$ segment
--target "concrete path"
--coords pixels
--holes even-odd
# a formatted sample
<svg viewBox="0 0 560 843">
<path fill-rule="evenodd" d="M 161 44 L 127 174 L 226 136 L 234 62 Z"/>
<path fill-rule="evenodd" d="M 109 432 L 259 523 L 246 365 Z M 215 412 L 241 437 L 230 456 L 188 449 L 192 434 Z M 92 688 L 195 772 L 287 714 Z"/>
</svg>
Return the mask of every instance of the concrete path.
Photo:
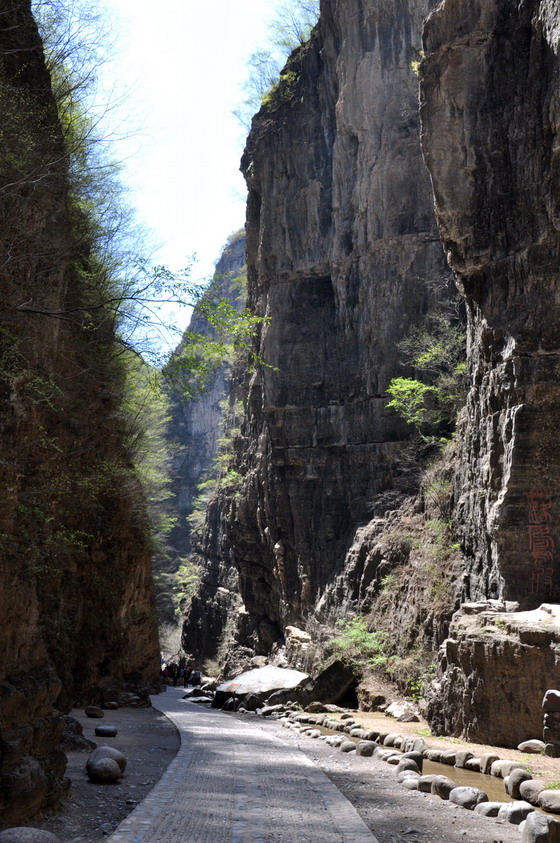
<svg viewBox="0 0 560 843">
<path fill-rule="evenodd" d="M 259 728 L 257 719 L 246 722 L 183 700 L 183 689 L 169 687 L 166 693 L 152 697 L 153 706 L 163 712 L 176 725 L 181 737 L 181 747 L 160 781 L 108 839 L 112 843 L 378 843 L 351 804 L 319 769 L 302 753 Z"/>
</svg>

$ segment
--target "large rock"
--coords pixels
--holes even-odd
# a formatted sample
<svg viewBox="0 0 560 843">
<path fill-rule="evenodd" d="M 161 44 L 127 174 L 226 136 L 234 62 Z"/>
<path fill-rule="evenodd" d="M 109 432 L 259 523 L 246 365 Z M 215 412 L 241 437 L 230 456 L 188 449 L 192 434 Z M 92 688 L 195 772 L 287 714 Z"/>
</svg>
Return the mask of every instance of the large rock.
<svg viewBox="0 0 560 843">
<path fill-rule="evenodd" d="M 267 665 L 267 666 L 248 671 L 219 685 L 216 689 L 212 703 L 212 707 L 221 708 L 227 699 L 233 698 L 237 700 L 252 697 L 261 704 L 271 697 L 273 693 L 282 690 L 287 690 L 294 695 L 295 691 L 303 685 L 309 678 L 307 674 L 299 671 Z"/>
</svg>

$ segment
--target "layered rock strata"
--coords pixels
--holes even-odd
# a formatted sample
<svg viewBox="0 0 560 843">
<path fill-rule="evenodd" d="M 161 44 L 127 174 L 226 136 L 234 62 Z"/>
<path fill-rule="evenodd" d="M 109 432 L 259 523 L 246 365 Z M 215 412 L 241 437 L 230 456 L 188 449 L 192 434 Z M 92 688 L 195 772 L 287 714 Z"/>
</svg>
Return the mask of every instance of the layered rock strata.
<svg viewBox="0 0 560 843">
<path fill-rule="evenodd" d="M 484 603 L 466 604 L 453 616 L 448 639 L 441 645 L 440 660 L 441 679 L 431 686 L 428 715 L 434 734 L 461 735 L 470 741 L 502 746 L 516 747 L 523 741 L 540 737 L 543 729 L 542 699 L 552 677 L 558 676 L 560 645 L 560 614 L 558 605 L 543 604 L 539 609 L 525 612 L 506 611 L 516 607 L 501 606 L 497 600 Z"/>
<path fill-rule="evenodd" d="M 26 0 L 17 0 L 0 11 L 0 108 L 2 112 L 2 156 L 0 160 L 0 389 L 1 486 L 0 515 L 0 825 L 17 824 L 60 797 L 67 787 L 64 777 L 66 759 L 59 747 L 63 729 L 62 711 L 80 699 L 102 699 L 105 690 L 113 696 L 126 686 L 136 689 L 158 680 L 159 663 L 150 572 L 150 556 L 144 503 L 124 442 L 119 407 L 122 372 L 110 319 L 96 318 L 88 284 L 94 275 L 79 209 L 69 191 L 68 159 L 37 29 Z"/>
<path fill-rule="evenodd" d="M 469 564 L 469 598 L 502 598 L 518 601 L 523 610 L 560 599 L 560 551 L 558 483 L 560 464 L 556 419 L 560 410 L 558 332 L 559 201 L 557 132 L 560 117 L 558 49 L 560 30 L 556 3 L 533 0 L 512 4 L 504 0 L 465 4 L 454 0 L 445 0 L 427 21 L 424 39 L 426 57 L 422 64 L 422 134 L 425 159 L 432 178 L 440 233 L 464 294 L 469 314 L 470 391 L 459 440 L 461 444 L 457 515 Z"/>
<path fill-rule="evenodd" d="M 431 2 L 388 3 L 377 0 L 355 3 L 324 0 L 319 26 L 309 44 L 292 56 L 279 83 L 254 121 L 242 164 L 249 190 L 247 218 L 249 303 L 257 314 L 271 318 L 262 331 L 257 351 L 267 365 L 249 376 L 244 387 L 248 419 L 239 446 L 243 453 L 238 466 L 243 479 L 225 504 L 233 559 L 239 573 L 243 604 L 237 639 L 263 654 L 283 639 L 287 624 L 301 625 L 343 565 L 357 527 L 396 504 L 410 487 L 399 473 L 399 445 L 410 433 L 387 407 L 386 389 L 392 376 L 403 373 L 397 344 L 424 316 L 432 297 L 427 281 L 445 288 L 448 272 L 435 227 L 429 183 L 420 155 L 416 76 L 411 63 L 419 56 L 421 27 Z"/>
</svg>

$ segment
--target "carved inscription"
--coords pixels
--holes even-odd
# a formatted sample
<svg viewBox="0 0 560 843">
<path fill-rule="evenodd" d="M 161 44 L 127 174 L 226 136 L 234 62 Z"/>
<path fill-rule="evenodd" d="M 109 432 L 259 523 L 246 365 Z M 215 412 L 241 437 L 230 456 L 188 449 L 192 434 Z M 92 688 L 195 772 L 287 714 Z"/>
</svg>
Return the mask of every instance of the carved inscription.
<svg viewBox="0 0 560 843">
<path fill-rule="evenodd" d="M 528 506 L 528 536 L 532 567 L 532 593 L 540 593 L 544 591 L 551 595 L 553 588 L 553 564 L 555 544 L 552 532 L 552 494 L 547 492 L 530 491 L 526 495 Z"/>
</svg>

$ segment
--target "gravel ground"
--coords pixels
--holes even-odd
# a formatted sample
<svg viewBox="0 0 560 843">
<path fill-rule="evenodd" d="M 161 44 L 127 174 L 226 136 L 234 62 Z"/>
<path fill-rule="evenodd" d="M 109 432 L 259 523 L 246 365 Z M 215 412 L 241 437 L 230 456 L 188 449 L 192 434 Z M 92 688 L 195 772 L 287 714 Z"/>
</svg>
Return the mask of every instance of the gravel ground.
<svg viewBox="0 0 560 843">
<path fill-rule="evenodd" d="M 223 713 L 224 717 L 249 719 L 255 727 L 271 732 L 312 759 L 354 805 L 363 819 L 380 843 L 512 843 L 520 843 L 519 827 L 474 814 L 430 795 L 406 790 L 396 782 L 394 768 L 380 761 L 342 753 L 319 740 L 313 740 L 283 727 L 280 722 L 249 715 Z M 94 728 L 101 723 L 118 726 L 118 737 L 98 741 L 116 746 L 127 755 L 129 762 L 125 777 L 115 784 L 103 785 L 90 783 L 85 773 L 85 762 L 89 753 L 69 753 L 68 775 L 72 782 L 71 791 L 58 810 L 28 824 L 54 832 L 64 843 L 97 841 L 113 831 L 121 821 L 152 788 L 176 753 L 179 741 L 175 728 L 163 715 L 152 709 L 124 709 L 107 713 L 102 721 L 89 719 L 80 711 L 71 712 L 83 724 L 85 736 L 94 739 Z M 500 750 L 501 757 L 515 757 L 509 750 Z M 393 730 L 402 733 L 401 727 L 392 720 Z M 453 768 L 449 768 L 448 775 L 453 779 Z M 419 724 L 406 724 L 410 730 Z"/>
</svg>

